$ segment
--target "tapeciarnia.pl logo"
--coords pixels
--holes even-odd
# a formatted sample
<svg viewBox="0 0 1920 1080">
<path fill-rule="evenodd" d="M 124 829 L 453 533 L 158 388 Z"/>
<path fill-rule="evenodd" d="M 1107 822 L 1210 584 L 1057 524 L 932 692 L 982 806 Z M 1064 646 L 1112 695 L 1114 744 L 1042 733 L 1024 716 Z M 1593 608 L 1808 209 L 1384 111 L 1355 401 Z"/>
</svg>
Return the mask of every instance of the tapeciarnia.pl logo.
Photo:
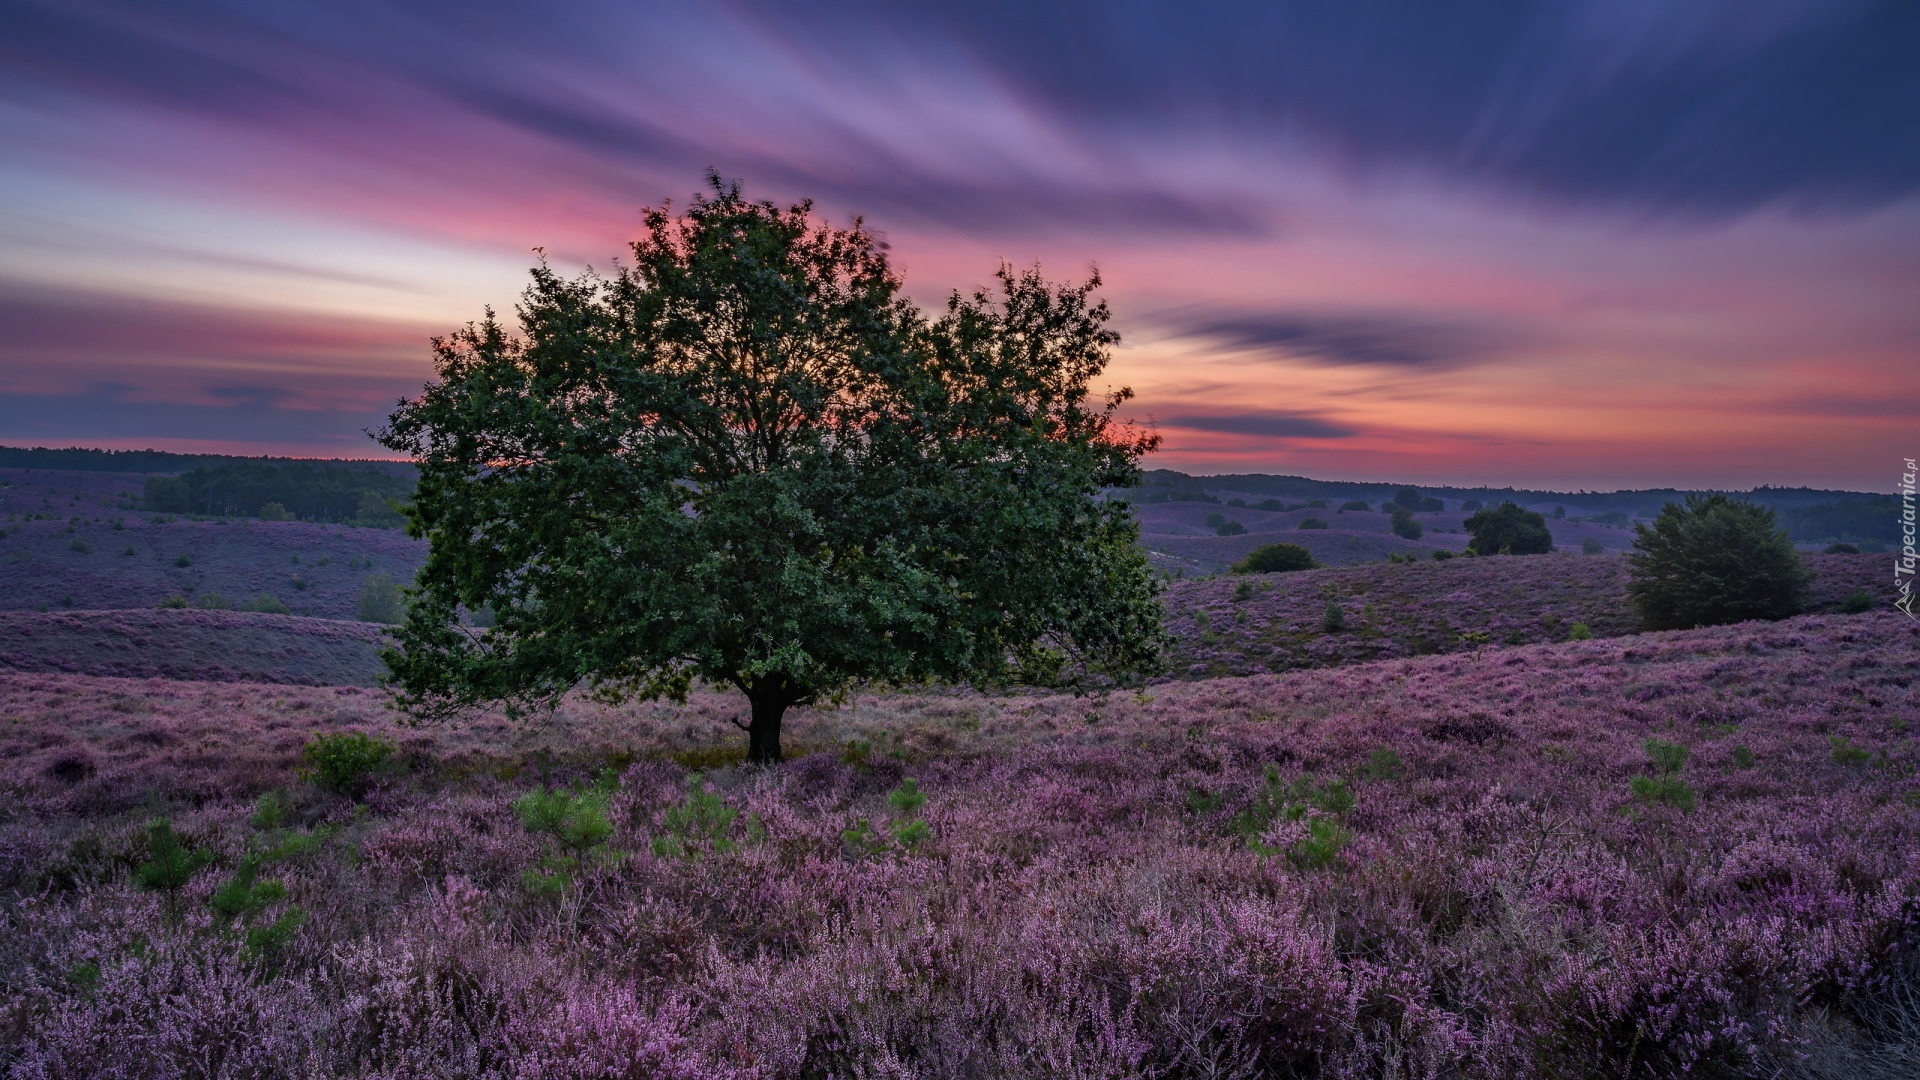
<svg viewBox="0 0 1920 1080">
<path fill-rule="evenodd" d="M 1915 598 L 1913 589 L 1917 558 L 1916 549 L 1916 516 L 1915 493 L 1916 473 L 1920 473 L 1916 466 L 1916 459 L 1905 459 L 1905 470 L 1902 475 L 1900 492 L 1902 496 L 1901 527 L 1903 545 L 1895 561 L 1895 586 L 1899 596 L 1894 605 L 1912 618 L 1920 619 L 1915 613 Z"/>
</svg>

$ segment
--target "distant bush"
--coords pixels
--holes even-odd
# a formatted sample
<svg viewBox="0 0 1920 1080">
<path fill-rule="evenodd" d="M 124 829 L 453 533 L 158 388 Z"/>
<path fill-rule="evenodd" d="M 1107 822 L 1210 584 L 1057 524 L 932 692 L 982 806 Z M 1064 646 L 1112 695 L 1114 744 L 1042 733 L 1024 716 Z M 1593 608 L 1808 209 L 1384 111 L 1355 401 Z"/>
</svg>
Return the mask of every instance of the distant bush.
<svg viewBox="0 0 1920 1080">
<path fill-rule="evenodd" d="M 1846 594 L 1840 601 L 1839 610 L 1844 613 L 1853 614 L 1861 613 L 1872 609 L 1875 605 L 1873 596 L 1864 589 L 1854 589 Z"/>
<path fill-rule="evenodd" d="M 124 557 L 132 556 L 136 555 L 136 550 L 131 544 L 120 554 Z"/>
<path fill-rule="evenodd" d="M 1328 529 L 1329 525 L 1323 520 L 1316 518 L 1310 517 L 1300 521 L 1297 526 L 1298 529 L 1313 530 L 1319 530 Z"/>
<path fill-rule="evenodd" d="M 1801 612 L 1812 577 L 1786 533 L 1775 527 L 1772 509 L 1717 494 L 1688 496 L 1685 505 L 1668 503 L 1651 526 L 1636 524 L 1635 551 L 1626 556 L 1630 572 L 1627 596 L 1648 629 L 1662 630 L 1731 623 L 1751 619 L 1781 619 Z"/>
<path fill-rule="evenodd" d="M 1424 497 L 1418 509 L 1423 512 L 1437 512 L 1444 511 L 1445 507 L 1444 501 L 1438 498 L 1430 497 Z"/>
<path fill-rule="evenodd" d="M 91 553 L 92 549 L 85 541 L 79 538 L 75 538 L 70 545 L 70 549 L 76 553 L 83 554 L 87 554 Z"/>
<path fill-rule="evenodd" d="M 1318 509 L 1324 509 L 1328 507 L 1328 502 L 1324 499 L 1311 499 L 1305 504 L 1307 508 Z"/>
<path fill-rule="evenodd" d="M 1595 538 L 1587 537 L 1582 540 L 1581 545 L 1583 554 L 1590 555 L 1595 555 L 1603 553 L 1605 549 L 1603 544 Z"/>
<path fill-rule="evenodd" d="M 404 599 L 399 585 L 387 574 L 377 573 L 369 576 L 364 583 L 358 599 L 358 617 L 362 621 L 393 625 L 402 622 L 405 616 Z"/>
<path fill-rule="evenodd" d="M 1446 549 L 1437 549 L 1433 551 L 1431 556 L 1434 561 L 1444 561 L 1449 560 L 1455 557 L 1455 553 Z"/>
<path fill-rule="evenodd" d="M 1860 549 L 1853 544 L 1845 543 L 1833 543 L 1823 550 L 1825 554 L 1860 554 Z"/>
<path fill-rule="evenodd" d="M 346 795 L 355 795 L 393 755 L 397 747 L 388 740 L 358 732 L 338 732 L 317 735 L 302 748 L 305 777 L 324 787 Z"/>
<path fill-rule="evenodd" d="M 195 598 L 194 607 L 204 610 L 225 610 L 230 606 L 223 595 L 216 592 L 208 591 L 200 594 Z"/>
<path fill-rule="evenodd" d="M 157 606 L 162 609 L 184 609 L 191 606 L 184 596 L 176 594 L 162 599 Z"/>
<path fill-rule="evenodd" d="M 1225 505 L 1238 508 L 1247 508 L 1247 504 L 1244 499 L 1236 498 L 1228 499 Z"/>
<path fill-rule="evenodd" d="M 1480 500 L 1474 499 L 1469 499 L 1462 503 L 1461 510 L 1465 512 L 1477 511 L 1483 508 L 1483 504 Z"/>
<path fill-rule="evenodd" d="M 1421 509 L 1424 497 L 1417 488 L 1407 487 L 1399 490 L 1391 500 L 1393 504 L 1404 507 L 1410 511 L 1417 511 Z"/>
<path fill-rule="evenodd" d="M 1561 505 L 1555 505 L 1552 516 L 1557 520 L 1562 520 L 1566 518 L 1565 507 Z"/>
<path fill-rule="evenodd" d="M 281 614 L 290 614 L 290 609 L 274 595 L 267 593 L 261 593 L 242 605 L 239 610 L 247 612 Z"/>
<path fill-rule="evenodd" d="M 1288 572 L 1312 569 L 1315 563 L 1309 550 L 1299 545 L 1287 543 L 1263 544 L 1231 567 L 1231 572 L 1238 574 Z"/>
<path fill-rule="evenodd" d="M 397 528 L 404 525 L 405 518 L 394 501 L 375 492 L 369 491 L 362 494 L 358 504 L 354 520 L 361 525 L 380 528 Z"/>
<path fill-rule="evenodd" d="M 1242 535 L 1248 532 L 1247 528 L 1239 522 L 1229 520 L 1219 525 L 1216 529 L 1216 534 L 1222 536 Z"/>
<path fill-rule="evenodd" d="M 1370 511 L 1371 507 L 1367 502 L 1360 500 L 1352 500 L 1341 504 L 1340 511 Z"/>
<path fill-rule="evenodd" d="M 1570 629 L 1567 640 L 1590 640 L 1594 636 L 1590 627 L 1584 622 L 1576 622 Z"/>
<path fill-rule="evenodd" d="M 1502 554 L 1524 555 L 1549 553 L 1553 550 L 1552 537 L 1541 514 L 1524 509 L 1509 501 L 1496 508 L 1482 509 L 1465 520 L 1464 527 L 1474 536 L 1469 545 L 1479 556 Z"/>
<path fill-rule="evenodd" d="M 1403 505 L 1396 505 L 1391 515 L 1391 529 L 1394 534 L 1409 540 L 1419 540 L 1423 534 L 1423 527 L 1413 519 L 1411 511 Z"/>
<path fill-rule="evenodd" d="M 190 555 L 183 552 L 175 559 L 174 564 L 177 567 L 184 568 L 192 566 L 192 559 Z"/>
<path fill-rule="evenodd" d="M 258 512 L 259 519 L 265 521 L 279 522 L 293 520 L 294 516 L 281 503 L 270 501 L 263 505 Z"/>
<path fill-rule="evenodd" d="M 1217 527 L 1225 523 L 1227 519 L 1223 513 L 1214 512 L 1206 515 L 1204 522 L 1206 526 L 1212 528 Z"/>
<path fill-rule="evenodd" d="M 1259 503 L 1256 508 L 1264 511 L 1275 512 L 1283 511 L 1285 508 L 1283 503 L 1276 499 L 1267 499 Z"/>
</svg>

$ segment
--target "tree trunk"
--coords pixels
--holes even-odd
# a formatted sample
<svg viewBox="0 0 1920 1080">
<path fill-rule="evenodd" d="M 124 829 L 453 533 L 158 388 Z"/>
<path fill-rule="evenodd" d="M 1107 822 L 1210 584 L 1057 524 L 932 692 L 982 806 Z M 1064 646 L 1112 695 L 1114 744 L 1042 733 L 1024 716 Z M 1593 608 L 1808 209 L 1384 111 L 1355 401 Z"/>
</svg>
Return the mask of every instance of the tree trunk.
<svg viewBox="0 0 1920 1080">
<path fill-rule="evenodd" d="M 750 695 L 751 719 L 748 729 L 749 748 L 747 760 L 749 764 L 779 764 L 782 759 L 780 732 L 782 717 L 789 705 L 789 699 L 784 687 L 770 687 L 763 689 L 756 687 L 756 692 Z"/>
</svg>

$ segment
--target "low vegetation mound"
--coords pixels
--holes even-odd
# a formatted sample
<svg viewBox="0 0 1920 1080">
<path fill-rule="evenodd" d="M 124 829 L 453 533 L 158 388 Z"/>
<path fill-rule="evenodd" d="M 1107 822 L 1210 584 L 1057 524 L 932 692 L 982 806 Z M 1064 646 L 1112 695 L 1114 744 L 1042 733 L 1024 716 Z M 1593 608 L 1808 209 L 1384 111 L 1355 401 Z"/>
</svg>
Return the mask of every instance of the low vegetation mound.
<svg viewBox="0 0 1920 1080">
<path fill-rule="evenodd" d="M 70 672 L 79 674 L 179 680 L 373 686 L 381 674 L 378 629 L 365 625 L 276 614 L 186 609 L 58 613 L 0 612 L 0 668 L 26 672 Z"/>
<path fill-rule="evenodd" d="M 1532 558 L 1488 557 L 1322 569 L 1269 577 L 1245 576 L 1173 583 L 1163 603 L 1174 642 L 1169 658 L 1174 676 L 1211 677 L 1351 664 L 1390 658 L 1569 640 L 1579 626 L 1588 637 L 1613 637 L 1643 629 L 1629 600 L 1627 567 L 1620 557 L 1565 554 Z M 1803 558 L 1815 575 L 1807 603 L 1814 612 L 1889 606 L 1894 598 L 1887 563 L 1872 556 L 1811 554 Z"/>
<path fill-rule="evenodd" d="M 687 706 L 566 703 L 517 744 L 495 714 L 456 729 L 402 727 L 373 692 L 3 674 L 0 780 L 15 811 L 0 819 L 0 912 L 7 925 L 0 1067 L 23 1076 L 190 1075 L 216 1061 L 225 1075 L 810 1076 L 964 1072 L 996 1076 L 1353 1076 L 1896 1075 L 1913 1060 L 1920 901 L 1920 759 L 1907 732 L 1920 718 L 1920 630 L 1887 611 L 1405 660 L 1099 696 L 859 695 L 839 710 L 795 709 L 784 767 L 708 768 L 738 752 L 739 697 L 697 693 Z"/>
</svg>

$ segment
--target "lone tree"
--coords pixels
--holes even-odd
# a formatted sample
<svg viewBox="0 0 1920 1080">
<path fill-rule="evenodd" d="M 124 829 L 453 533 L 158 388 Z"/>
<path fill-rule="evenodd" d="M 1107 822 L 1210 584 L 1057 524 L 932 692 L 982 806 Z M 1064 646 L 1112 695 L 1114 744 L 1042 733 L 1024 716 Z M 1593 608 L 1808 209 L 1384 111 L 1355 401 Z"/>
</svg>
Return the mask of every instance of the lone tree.
<svg viewBox="0 0 1920 1080">
<path fill-rule="evenodd" d="M 1286 543 L 1273 543 L 1256 548 L 1230 568 L 1233 574 L 1290 572 L 1313 569 L 1315 564 L 1310 551 L 1303 546 Z"/>
<path fill-rule="evenodd" d="M 1481 509 L 1464 520 L 1463 525 L 1473 537 L 1468 546 L 1476 555 L 1485 556 L 1501 554 L 1545 554 L 1554 550 L 1551 534 L 1542 515 L 1522 508 L 1509 500 L 1497 507 Z"/>
<path fill-rule="evenodd" d="M 1089 400 L 1114 342 L 1097 275 L 1078 287 L 1001 267 L 996 293 L 954 294 L 936 319 L 906 301 L 883 249 L 857 220 L 846 230 L 819 222 L 807 202 L 782 210 L 710 175 L 711 190 L 679 214 L 650 208 L 630 266 L 569 279 L 540 264 L 518 308 L 522 336 L 511 335 L 492 314 L 434 345 L 439 380 L 396 410 L 378 440 L 420 463 L 409 529 L 432 545 L 387 663 L 400 704 L 426 718 L 501 699 L 515 708 L 550 704 L 577 686 L 611 697 L 684 697 L 695 679 L 737 687 L 750 702 L 749 761 L 780 761 L 780 722 L 788 707 L 825 700 L 857 681 L 1065 682 L 1129 676 L 1155 669 L 1163 641 L 1156 586 L 1126 505 L 1096 496 L 1140 482 L 1138 462 L 1158 441 L 1115 420 L 1127 389 Z M 485 610 L 494 617 L 486 629 L 462 615 Z"/>
<path fill-rule="evenodd" d="M 1678 629 L 1759 619 L 1781 619 L 1801 612 L 1812 576 L 1786 532 L 1776 528 L 1773 509 L 1716 493 L 1688 496 L 1684 506 L 1668 502 L 1652 524 L 1636 523 L 1635 550 L 1625 557 L 1629 567 L 1628 597 L 1647 628 L 1657 630 Z"/>
</svg>

